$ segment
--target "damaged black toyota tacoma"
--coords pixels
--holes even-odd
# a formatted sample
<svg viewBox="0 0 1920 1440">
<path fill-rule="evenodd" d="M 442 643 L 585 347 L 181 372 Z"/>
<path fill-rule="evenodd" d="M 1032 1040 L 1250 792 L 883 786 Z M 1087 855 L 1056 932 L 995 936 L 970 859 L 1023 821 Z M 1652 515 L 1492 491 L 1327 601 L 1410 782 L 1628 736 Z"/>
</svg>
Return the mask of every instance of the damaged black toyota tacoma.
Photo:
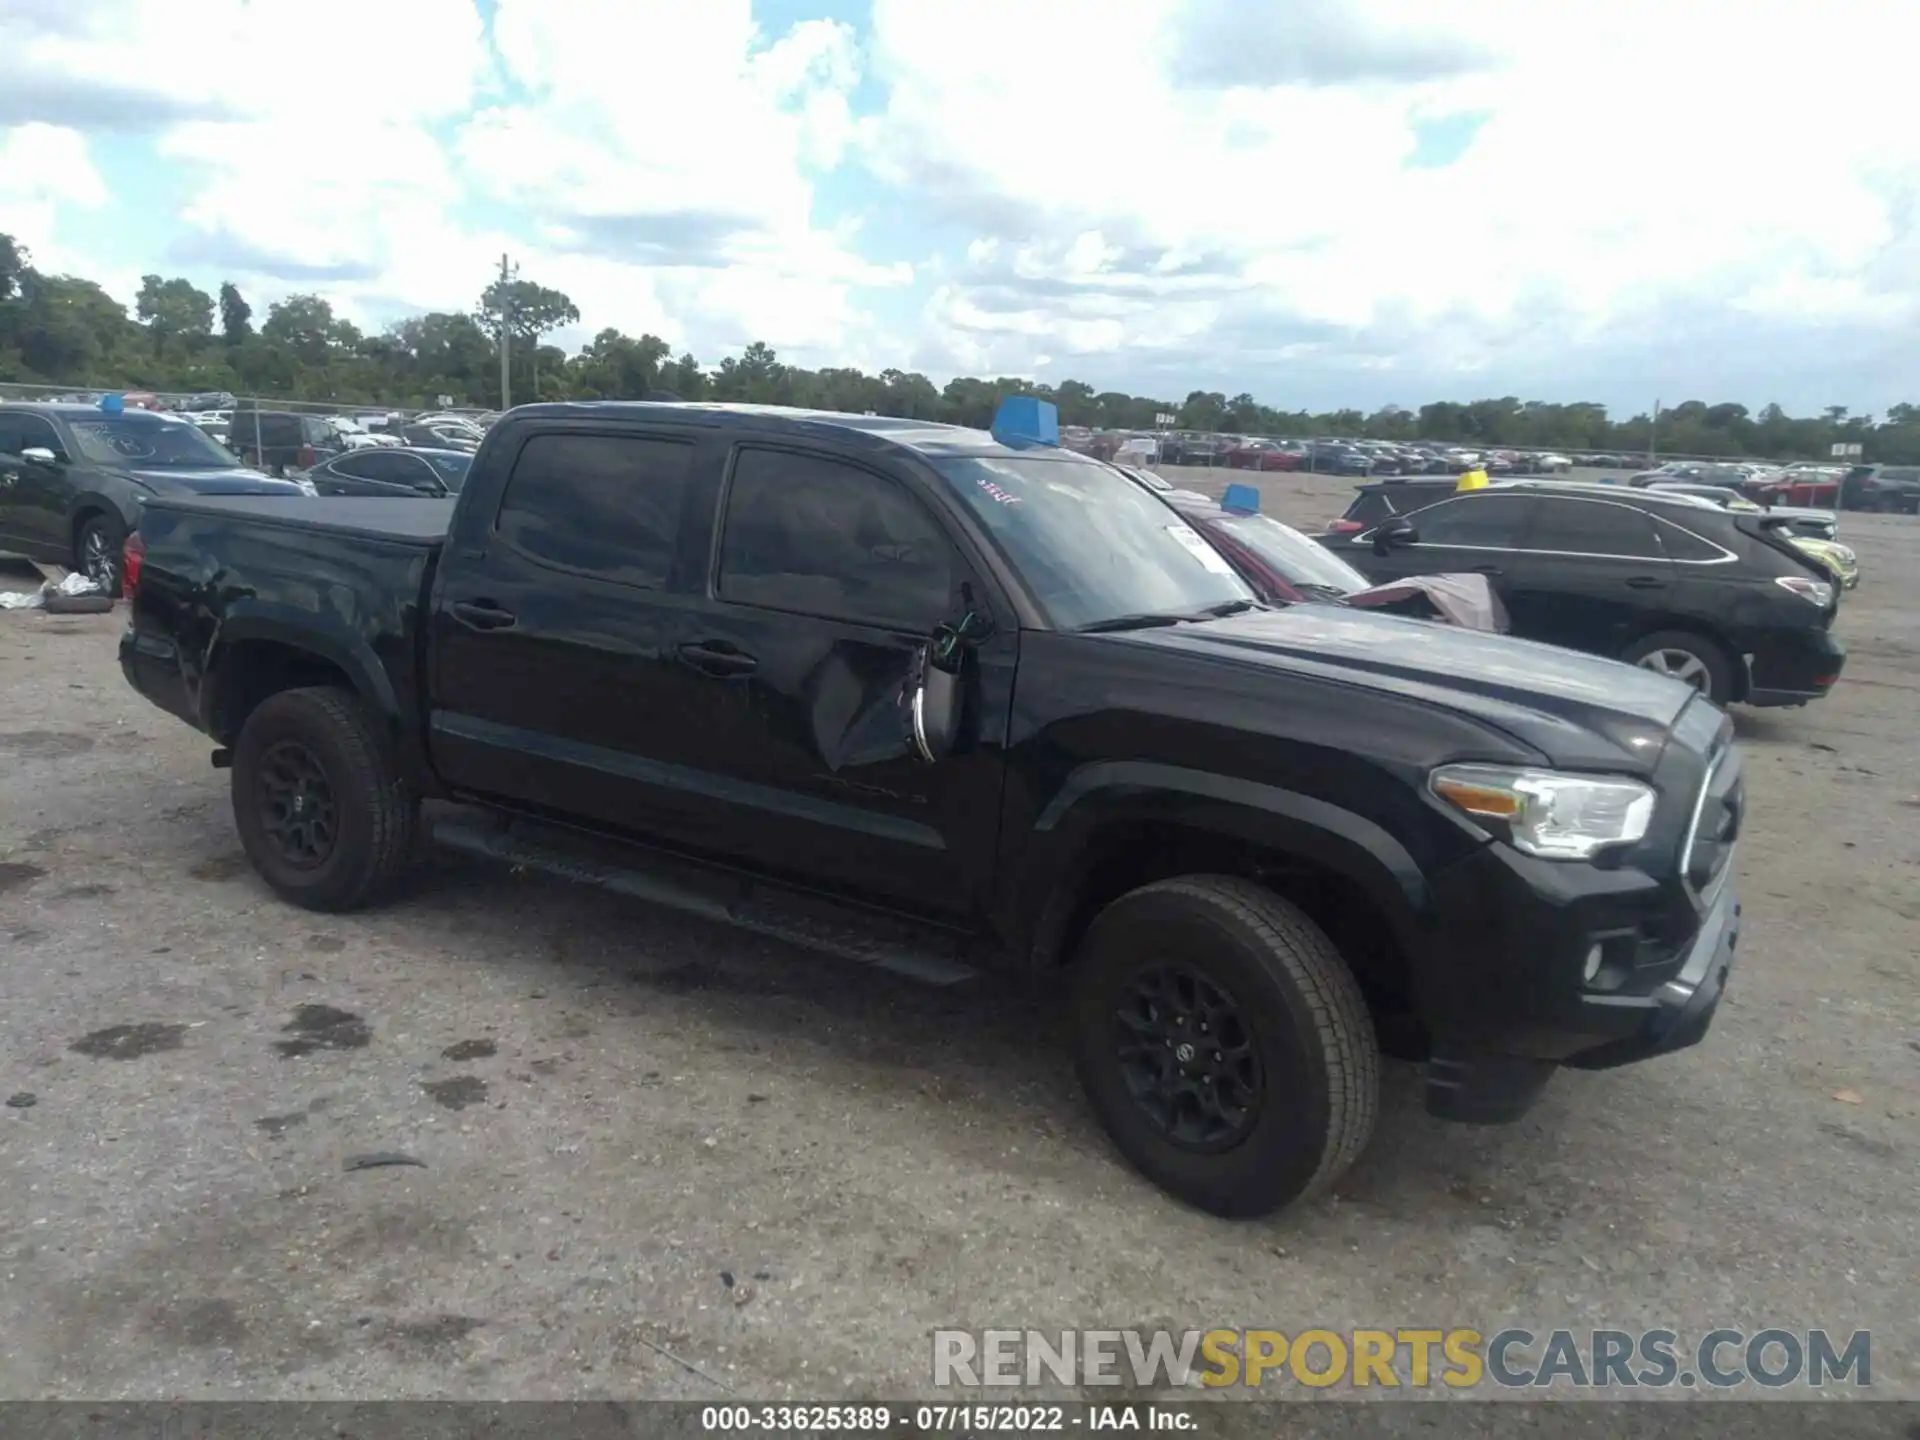
<svg viewBox="0 0 1920 1440">
<path fill-rule="evenodd" d="M 1256 1215 L 1324 1189 L 1361 1153 L 1375 1118 L 1381 1048 L 1425 1061 L 1428 1109 L 1444 1119 L 1499 1123 L 1523 1113 L 1556 1068 L 1614 1067 L 1695 1044 L 1709 1027 L 1734 955 L 1740 909 L 1729 880 L 1744 805 L 1740 758 L 1726 714 L 1676 679 L 1540 644 L 1323 604 L 1265 605 L 1174 509 L 1106 463 L 1059 448 L 1049 407 L 1013 400 L 991 433 L 900 419 L 677 403 L 544 404 L 513 410 L 491 429 L 457 500 L 152 497 L 127 545 L 123 671 L 140 693 L 212 737 L 247 855 L 274 892 L 316 911 L 360 908 L 389 893 L 410 867 L 432 806 L 434 840 L 943 982 L 1004 966 L 1056 976 L 1071 1005 L 1078 1068 L 1093 1109 L 1127 1159 L 1172 1194 L 1217 1214 Z"/>
</svg>

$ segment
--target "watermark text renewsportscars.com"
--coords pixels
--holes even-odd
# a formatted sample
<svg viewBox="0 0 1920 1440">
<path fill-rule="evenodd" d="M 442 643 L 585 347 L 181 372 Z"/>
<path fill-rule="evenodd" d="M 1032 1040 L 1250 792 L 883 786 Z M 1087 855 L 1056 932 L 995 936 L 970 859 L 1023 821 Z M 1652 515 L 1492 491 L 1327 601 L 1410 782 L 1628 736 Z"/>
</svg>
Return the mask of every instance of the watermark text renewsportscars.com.
<svg viewBox="0 0 1920 1440">
<path fill-rule="evenodd" d="M 1160 1386 L 1238 1387 L 1269 1392 L 1287 1387 L 1530 1389 L 1567 1386 L 1597 1390 L 1871 1387 L 1871 1332 L 1783 1328 L 1716 1328 L 1689 1340 L 1673 1330 L 1558 1329 L 1538 1332 L 1517 1327 L 1494 1330 L 1395 1327 L 1391 1329 L 1217 1329 L 1202 1331 L 1080 1330 L 942 1330 L 932 1333 L 933 1380 L 936 1387 L 1121 1386 L 1145 1389 Z"/>
</svg>

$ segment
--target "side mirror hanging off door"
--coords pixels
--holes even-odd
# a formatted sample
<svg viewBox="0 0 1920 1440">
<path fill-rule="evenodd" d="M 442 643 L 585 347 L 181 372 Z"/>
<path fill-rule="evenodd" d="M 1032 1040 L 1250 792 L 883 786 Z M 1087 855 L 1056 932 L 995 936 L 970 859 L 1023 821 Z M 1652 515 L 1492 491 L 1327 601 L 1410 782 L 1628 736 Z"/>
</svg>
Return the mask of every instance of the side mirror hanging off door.
<svg viewBox="0 0 1920 1440">
<path fill-rule="evenodd" d="M 991 625 L 975 612 L 970 612 L 957 624 L 936 626 L 928 641 L 917 649 L 905 692 L 913 748 L 923 763 L 934 763 L 950 753 L 959 729 L 963 704 L 961 677 L 967 650 L 991 633 Z"/>
</svg>

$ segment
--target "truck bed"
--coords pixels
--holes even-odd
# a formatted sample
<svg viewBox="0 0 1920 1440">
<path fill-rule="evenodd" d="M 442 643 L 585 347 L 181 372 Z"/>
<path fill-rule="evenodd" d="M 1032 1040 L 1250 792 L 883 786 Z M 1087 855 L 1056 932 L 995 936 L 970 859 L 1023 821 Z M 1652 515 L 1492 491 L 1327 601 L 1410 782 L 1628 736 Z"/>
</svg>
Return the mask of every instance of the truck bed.
<svg viewBox="0 0 1920 1440">
<path fill-rule="evenodd" d="M 427 548 L 435 547 L 446 538 L 455 499 L 432 499 L 237 495 L 157 497 L 145 501 L 144 509 L 243 519 L 250 523 L 343 535 Z"/>
</svg>

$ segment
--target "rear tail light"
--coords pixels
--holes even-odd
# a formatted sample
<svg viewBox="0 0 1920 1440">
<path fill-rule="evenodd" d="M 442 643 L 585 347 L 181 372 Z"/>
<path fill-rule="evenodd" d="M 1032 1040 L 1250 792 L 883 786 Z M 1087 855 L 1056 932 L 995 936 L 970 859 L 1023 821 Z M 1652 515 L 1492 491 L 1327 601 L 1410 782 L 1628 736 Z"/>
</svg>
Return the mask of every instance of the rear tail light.
<svg viewBox="0 0 1920 1440">
<path fill-rule="evenodd" d="M 145 548 L 144 542 L 136 530 L 128 536 L 123 546 L 122 565 L 122 589 L 125 600 L 130 604 L 134 601 L 140 581 Z"/>
<path fill-rule="evenodd" d="M 1828 584 L 1799 576 L 1779 576 L 1773 581 L 1776 585 L 1805 600 L 1824 608 L 1831 603 L 1834 589 Z"/>
<path fill-rule="evenodd" d="M 299 448 L 297 459 L 299 467 L 303 469 L 311 468 L 317 461 L 317 451 L 311 446 L 304 445 Z"/>
<path fill-rule="evenodd" d="M 1342 518 L 1334 521 L 1328 526 L 1327 534 L 1349 534 L 1356 533 L 1364 529 L 1364 525 L 1360 522 Z"/>
</svg>

